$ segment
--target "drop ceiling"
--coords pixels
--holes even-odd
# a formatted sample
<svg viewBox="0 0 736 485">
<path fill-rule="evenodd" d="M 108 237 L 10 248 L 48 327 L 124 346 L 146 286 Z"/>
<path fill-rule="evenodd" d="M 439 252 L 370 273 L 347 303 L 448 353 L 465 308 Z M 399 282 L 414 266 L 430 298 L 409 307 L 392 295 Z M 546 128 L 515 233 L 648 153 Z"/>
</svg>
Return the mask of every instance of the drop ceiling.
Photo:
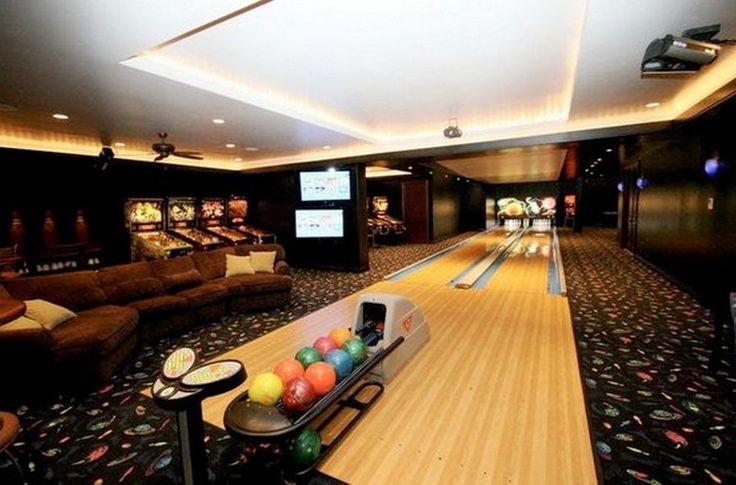
<svg viewBox="0 0 736 485">
<path fill-rule="evenodd" d="M 722 38 L 736 38 L 736 11 L 731 0 L 688 1 L 684 0 L 536 0 L 523 2 L 506 0 L 402 0 L 234 1 L 130 0 L 123 2 L 16 0 L 0 5 L 0 105 L 9 105 L 0 110 L 0 146 L 97 155 L 102 144 L 125 143 L 114 147 L 119 159 L 153 160 L 150 146 L 164 130 L 179 150 L 201 150 L 204 161 L 169 158 L 165 162 L 238 170 L 358 156 L 442 148 L 528 137 L 561 136 L 598 128 L 637 126 L 674 119 L 736 78 L 736 47 L 725 47 L 716 63 L 694 76 L 678 79 L 641 79 L 638 70 L 644 50 L 652 39 L 696 26 L 722 23 Z M 463 162 L 446 159 L 447 166 L 466 176 L 488 181 L 556 179 L 565 149 L 556 147 L 503 156 L 485 153 Z M 465 135 L 452 141 L 441 135 L 450 118 L 455 118 Z M 67 113 L 69 121 L 53 120 L 52 113 Z M 661 104 L 653 110 L 643 106 L 653 100 Z M 212 124 L 214 118 L 225 119 L 224 125 Z"/>
</svg>

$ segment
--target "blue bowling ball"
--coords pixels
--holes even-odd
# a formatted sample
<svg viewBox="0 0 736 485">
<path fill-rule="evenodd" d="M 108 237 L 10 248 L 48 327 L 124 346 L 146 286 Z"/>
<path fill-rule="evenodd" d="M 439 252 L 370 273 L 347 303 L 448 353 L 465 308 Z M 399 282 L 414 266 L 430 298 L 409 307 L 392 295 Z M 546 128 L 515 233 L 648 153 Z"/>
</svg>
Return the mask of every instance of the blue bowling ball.
<svg viewBox="0 0 736 485">
<path fill-rule="evenodd" d="M 349 375 L 353 366 L 353 361 L 350 355 L 345 351 L 340 349 L 336 349 L 328 352 L 324 358 L 324 361 L 331 365 L 334 369 L 337 376 L 338 381 L 343 379 Z"/>
</svg>

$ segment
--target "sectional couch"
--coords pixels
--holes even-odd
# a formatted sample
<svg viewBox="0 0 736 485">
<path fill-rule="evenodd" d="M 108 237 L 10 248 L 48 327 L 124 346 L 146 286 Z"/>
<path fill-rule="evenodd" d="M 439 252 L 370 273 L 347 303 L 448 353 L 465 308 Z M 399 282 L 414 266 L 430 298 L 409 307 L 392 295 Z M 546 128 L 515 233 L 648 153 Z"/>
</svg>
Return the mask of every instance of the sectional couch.
<svg viewBox="0 0 736 485">
<path fill-rule="evenodd" d="M 10 371 L 8 378 L 19 377 L 24 383 L 37 382 L 42 383 L 70 376 L 76 381 L 101 382 L 109 378 L 140 342 L 148 342 L 192 326 L 216 321 L 228 312 L 239 312 L 277 307 L 289 303 L 292 281 L 283 248 L 274 244 L 229 247 L 165 260 L 132 263 L 109 267 L 96 271 L 82 271 L 52 275 L 22 278 L 3 282 L 0 286 L 0 307 L 11 309 L 0 313 L 0 367 Z M 76 317 L 50 330 L 37 327 L 2 328 L 13 317 L 17 317 L 19 306 L 24 300 L 42 299 L 76 312 Z M 226 254 L 247 255 L 251 252 L 276 252 L 273 271 L 226 277 Z"/>
</svg>

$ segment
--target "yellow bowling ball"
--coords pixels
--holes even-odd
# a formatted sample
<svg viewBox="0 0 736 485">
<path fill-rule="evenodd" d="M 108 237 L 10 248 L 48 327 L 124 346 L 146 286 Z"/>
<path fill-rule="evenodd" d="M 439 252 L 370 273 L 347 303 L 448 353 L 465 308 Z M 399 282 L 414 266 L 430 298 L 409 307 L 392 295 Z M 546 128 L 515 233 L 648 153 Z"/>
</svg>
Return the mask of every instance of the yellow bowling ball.
<svg viewBox="0 0 736 485">
<path fill-rule="evenodd" d="M 280 378 L 275 373 L 269 372 L 257 374 L 248 390 L 250 401 L 259 403 L 268 406 L 273 406 L 281 397 L 283 393 L 283 384 Z"/>
</svg>

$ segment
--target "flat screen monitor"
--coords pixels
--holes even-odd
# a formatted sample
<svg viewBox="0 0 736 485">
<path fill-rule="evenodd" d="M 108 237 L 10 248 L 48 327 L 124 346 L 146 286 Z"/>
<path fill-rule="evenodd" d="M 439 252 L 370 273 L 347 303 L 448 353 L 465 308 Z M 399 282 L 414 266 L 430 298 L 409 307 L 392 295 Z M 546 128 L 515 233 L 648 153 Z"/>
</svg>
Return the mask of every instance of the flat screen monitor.
<svg viewBox="0 0 736 485">
<path fill-rule="evenodd" d="M 340 238 L 344 236 L 344 230 L 343 209 L 298 209 L 295 211 L 296 227 L 296 238 Z"/>
<path fill-rule="evenodd" d="M 300 172 L 301 201 L 317 201 L 348 200 L 351 198 L 350 171 L 321 171 L 319 172 Z"/>
</svg>

